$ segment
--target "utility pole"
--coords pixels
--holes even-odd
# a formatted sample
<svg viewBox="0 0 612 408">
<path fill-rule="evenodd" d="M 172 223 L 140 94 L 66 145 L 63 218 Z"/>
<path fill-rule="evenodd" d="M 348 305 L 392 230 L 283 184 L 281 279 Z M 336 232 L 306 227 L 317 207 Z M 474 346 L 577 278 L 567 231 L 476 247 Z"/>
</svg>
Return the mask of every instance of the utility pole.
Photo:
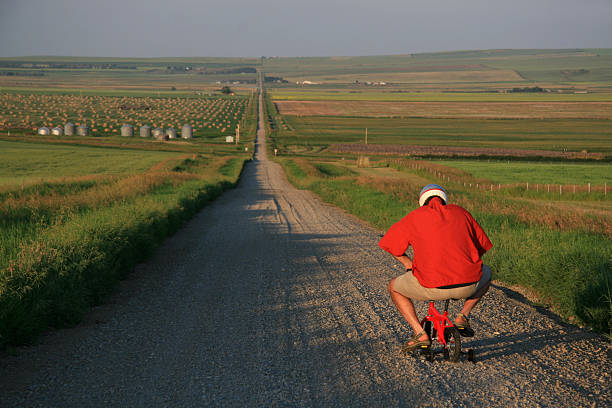
<svg viewBox="0 0 612 408">
<path fill-rule="evenodd" d="M 369 129 L 365 128 L 365 143 L 367 146 L 368 142 L 368 130 Z"/>
</svg>

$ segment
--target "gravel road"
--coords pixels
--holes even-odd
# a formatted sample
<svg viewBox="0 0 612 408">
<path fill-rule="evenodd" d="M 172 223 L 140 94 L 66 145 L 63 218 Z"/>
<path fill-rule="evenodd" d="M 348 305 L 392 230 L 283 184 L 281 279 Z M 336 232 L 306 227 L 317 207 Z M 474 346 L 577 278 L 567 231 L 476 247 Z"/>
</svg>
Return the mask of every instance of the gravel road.
<svg viewBox="0 0 612 408">
<path fill-rule="evenodd" d="M 390 302 L 385 284 L 400 272 L 391 257 L 377 248 L 380 233 L 306 192 L 296 190 L 287 183 L 279 166 L 268 160 L 261 146 L 265 135 L 259 131 L 256 159 L 246 166 L 240 185 L 206 208 L 172 238 L 168 239 L 149 262 L 139 265 L 105 305 L 95 308 L 78 327 L 47 334 L 38 345 L 0 356 L 0 407 L 89 407 L 112 406 L 152 407 L 251 406 L 407 406 L 450 407 L 490 406 L 497 407 L 612 407 L 610 345 L 600 336 L 562 322 L 553 315 L 530 306 L 519 293 L 496 284 L 475 311 L 471 320 L 477 334 L 465 343 L 476 350 L 477 363 L 449 363 L 440 359 L 432 363 L 400 353 L 400 346 L 412 335 Z M 458 312 L 458 302 L 451 309 Z"/>
</svg>

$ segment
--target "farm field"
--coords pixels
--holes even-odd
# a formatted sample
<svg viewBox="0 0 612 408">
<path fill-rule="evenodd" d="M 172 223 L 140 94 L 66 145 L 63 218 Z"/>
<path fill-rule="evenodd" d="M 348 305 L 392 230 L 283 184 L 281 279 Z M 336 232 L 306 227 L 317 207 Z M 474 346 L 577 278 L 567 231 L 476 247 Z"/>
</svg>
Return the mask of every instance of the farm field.
<svg viewBox="0 0 612 408">
<path fill-rule="evenodd" d="M 504 184 L 529 182 L 535 186 L 536 183 L 549 184 L 585 185 L 589 183 L 601 185 L 605 184 L 612 185 L 612 165 L 608 163 L 597 164 L 593 163 L 556 163 L 534 162 L 519 162 L 506 160 L 500 161 L 458 160 L 435 160 L 431 162 L 460 169 L 480 179 L 487 179 L 494 183 L 500 183 Z"/>
<path fill-rule="evenodd" d="M 416 102 L 342 101 L 275 101 L 278 111 L 283 115 L 306 116 L 326 116 L 407 117 L 440 118 L 491 118 L 502 119 L 553 118 L 564 119 L 568 118 L 583 119 L 612 119 L 612 102 L 475 102 Z"/>
<path fill-rule="evenodd" d="M 87 125 L 93 135 L 107 136 L 119 134 L 121 126 L 126 123 L 134 125 L 136 135 L 140 126 L 146 124 L 152 127 L 167 128 L 171 127 L 179 131 L 184 124 L 191 124 L 194 137 L 220 138 L 226 134 L 233 133 L 237 125 L 241 123 L 244 130 L 246 119 L 246 113 L 249 103 L 253 103 L 253 97 L 179 98 L 124 97 L 31 94 L 4 93 L 0 95 L 0 131 L 22 131 L 35 132 L 41 125 L 50 128 L 57 126 L 63 127 L 66 122 L 73 122 L 76 126 Z"/>
<path fill-rule="evenodd" d="M 389 145 L 387 154 L 401 153 L 394 145 L 449 146 L 477 149 L 481 148 L 554 151 L 562 153 L 567 151 L 580 152 L 584 150 L 601 153 L 609 156 L 612 152 L 612 129 L 608 120 L 535 119 L 515 120 L 494 120 L 459 118 L 455 119 L 415 118 L 390 118 L 331 116 L 301 116 L 279 115 L 278 131 L 273 134 L 274 143 L 283 151 L 294 152 L 314 149 L 320 151 L 336 144 L 350 144 L 368 154 L 367 146 L 361 146 L 365 141 L 365 129 L 368 128 L 368 145 Z"/>
<path fill-rule="evenodd" d="M 582 91 L 611 93 L 612 87 L 612 56 L 609 49 L 569 49 L 565 50 L 491 50 L 412 54 L 368 57 L 275 58 L 263 60 L 263 68 L 267 75 L 283 78 L 291 83 L 307 80 L 318 84 L 304 85 L 305 89 L 323 89 L 337 87 L 359 90 L 382 90 L 445 91 L 475 92 L 479 90 L 488 92 L 539 85 L 544 88 L 566 92 Z M 470 71 L 471 81 L 455 80 Z M 273 85 L 281 90 L 288 85 Z M 385 82 L 382 87 L 373 84 Z"/>
<path fill-rule="evenodd" d="M 558 93 L 548 92 L 540 93 L 518 92 L 513 93 L 499 92 L 463 92 L 449 90 L 445 92 L 428 91 L 416 92 L 405 90 L 381 90 L 380 88 L 368 89 L 327 88 L 323 89 L 292 88 L 272 88 L 267 92 L 276 103 L 287 101 L 345 101 L 356 102 L 360 101 L 367 102 L 497 102 L 501 103 L 520 102 L 612 102 L 612 93 Z"/>
<path fill-rule="evenodd" d="M 34 181 L 49 180 L 87 175 L 124 175 L 144 172 L 163 160 L 180 157 L 181 153 L 177 152 L 151 151 L 131 149 L 118 149 L 88 146 L 76 146 L 41 144 L 4 141 L 0 140 L 0 191 L 7 184 L 20 184 L 27 181 Z"/>
<path fill-rule="evenodd" d="M 192 94 L 198 91 L 213 92 L 221 87 L 221 83 L 247 90 L 255 88 L 256 76 L 255 69 L 259 60 L 240 58 L 108 58 L 64 57 L 18 57 L 16 58 L 0 58 L 0 87 L 6 89 L 40 89 L 47 88 L 59 90 L 89 90 L 123 92 L 138 92 L 153 96 L 161 92 L 186 93 Z"/>
</svg>

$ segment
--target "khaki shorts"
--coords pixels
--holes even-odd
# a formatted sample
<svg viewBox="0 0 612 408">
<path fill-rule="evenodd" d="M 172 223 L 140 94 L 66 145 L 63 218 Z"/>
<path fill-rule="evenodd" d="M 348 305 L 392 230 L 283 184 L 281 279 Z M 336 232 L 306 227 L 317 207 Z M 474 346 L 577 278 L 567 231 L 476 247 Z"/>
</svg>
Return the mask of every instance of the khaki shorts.
<svg viewBox="0 0 612 408">
<path fill-rule="evenodd" d="M 490 268 L 483 264 L 482 269 L 482 276 L 479 282 L 466 286 L 448 289 L 432 288 L 428 288 L 421 286 L 417 278 L 413 275 L 412 271 L 407 272 L 395 278 L 393 285 L 393 289 L 397 292 L 406 297 L 415 300 L 420 300 L 424 301 L 433 300 L 462 299 L 479 298 L 485 293 L 486 285 L 491 281 L 491 272 Z"/>
</svg>

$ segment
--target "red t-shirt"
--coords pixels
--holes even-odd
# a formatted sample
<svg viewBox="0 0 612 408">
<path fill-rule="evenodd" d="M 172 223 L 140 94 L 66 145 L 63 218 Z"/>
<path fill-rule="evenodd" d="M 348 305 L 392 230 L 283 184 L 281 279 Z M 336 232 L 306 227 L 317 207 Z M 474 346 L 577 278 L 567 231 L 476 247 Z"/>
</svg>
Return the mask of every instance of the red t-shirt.
<svg viewBox="0 0 612 408">
<path fill-rule="evenodd" d="M 486 234 L 468 211 L 457 205 L 443 205 L 440 199 L 432 199 L 428 205 L 419 208 L 409 213 L 398 222 L 393 225 L 379 242 L 381 248 L 395 256 L 404 255 L 409 246 L 413 247 L 414 254 L 413 265 L 413 273 L 422 286 L 430 288 L 476 282 L 480 280 L 482 263 L 481 256 L 493 246 Z"/>
</svg>

